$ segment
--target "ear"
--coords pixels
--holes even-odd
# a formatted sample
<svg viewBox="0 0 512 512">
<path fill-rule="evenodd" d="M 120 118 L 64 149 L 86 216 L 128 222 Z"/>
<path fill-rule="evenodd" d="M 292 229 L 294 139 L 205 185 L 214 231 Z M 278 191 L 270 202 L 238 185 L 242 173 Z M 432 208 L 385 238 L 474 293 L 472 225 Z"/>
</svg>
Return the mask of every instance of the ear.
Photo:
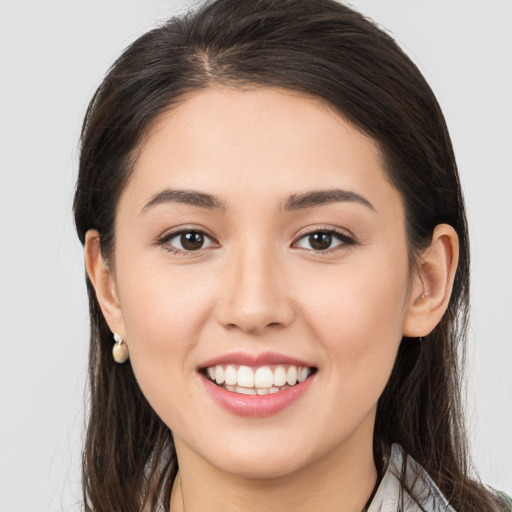
<svg viewBox="0 0 512 512">
<path fill-rule="evenodd" d="M 100 234 L 95 230 L 90 230 L 86 233 L 85 246 L 85 258 L 87 274 L 95 290 L 98 302 L 107 323 L 112 332 L 117 333 L 124 339 L 125 337 L 125 330 L 123 318 L 118 296 L 115 279 L 113 273 L 102 256 L 100 244 Z"/>
<path fill-rule="evenodd" d="M 428 335 L 440 321 L 448 306 L 458 263 L 459 251 L 458 236 L 452 226 L 445 224 L 440 224 L 434 229 L 431 244 L 418 258 L 417 267 L 413 280 L 411 292 L 403 327 L 403 335 L 407 337 L 420 337 Z"/>
</svg>

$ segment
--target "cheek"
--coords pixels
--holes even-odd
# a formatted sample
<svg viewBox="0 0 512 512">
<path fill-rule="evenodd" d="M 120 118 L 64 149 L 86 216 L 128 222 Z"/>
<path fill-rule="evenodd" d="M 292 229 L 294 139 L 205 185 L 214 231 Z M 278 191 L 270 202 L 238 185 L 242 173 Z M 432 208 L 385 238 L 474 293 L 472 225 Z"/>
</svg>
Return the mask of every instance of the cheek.
<svg viewBox="0 0 512 512">
<path fill-rule="evenodd" d="M 159 411 L 167 409 L 174 404 L 179 407 L 181 403 L 180 396 L 184 398 L 187 392 L 183 376 L 194 370 L 189 355 L 197 344 L 208 318 L 211 301 L 211 292 L 208 285 L 208 280 L 201 278 L 195 271 L 195 278 L 183 267 L 177 272 L 171 272 L 169 268 L 138 260 L 137 268 L 120 258 L 116 268 L 116 272 L 120 286 L 118 292 L 122 310 L 131 363 L 136 377 L 143 392 L 155 410 Z"/>
<path fill-rule="evenodd" d="M 327 386 L 336 389 L 348 409 L 357 409 L 359 405 L 367 407 L 371 401 L 376 402 L 389 378 L 402 337 L 402 327 L 405 315 L 408 295 L 409 279 L 404 262 L 381 259 L 378 264 L 372 265 L 367 261 L 361 261 L 360 265 L 338 270 L 337 274 L 316 276 L 314 292 L 309 292 L 303 304 L 303 313 L 314 330 L 314 336 L 323 344 L 328 380 Z M 364 402 L 362 392 L 370 402 Z"/>
<path fill-rule="evenodd" d="M 207 310 L 211 302 L 211 291 L 207 277 L 201 275 L 197 268 L 183 266 L 176 269 L 159 261 L 153 264 L 152 258 L 140 259 L 137 266 L 120 258 L 116 263 L 116 272 L 120 286 L 118 290 L 126 329 L 130 336 L 129 342 L 134 345 L 150 348 L 158 352 L 167 351 L 173 346 L 177 348 L 188 345 L 196 339 L 201 329 L 203 316 L 207 315 Z"/>
<path fill-rule="evenodd" d="M 310 283 L 314 284 L 302 292 L 305 313 L 316 326 L 324 331 L 328 338 L 343 338 L 350 335 L 359 340 L 358 345 L 365 341 L 365 336 L 372 332 L 374 337 L 386 336 L 391 333 L 401 332 L 402 322 L 405 314 L 408 295 L 409 280 L 405 265 L 380 264 L 372 266 L 363 261 L 360 264 L 323 273 L 316 273 Z"/>
</svg>

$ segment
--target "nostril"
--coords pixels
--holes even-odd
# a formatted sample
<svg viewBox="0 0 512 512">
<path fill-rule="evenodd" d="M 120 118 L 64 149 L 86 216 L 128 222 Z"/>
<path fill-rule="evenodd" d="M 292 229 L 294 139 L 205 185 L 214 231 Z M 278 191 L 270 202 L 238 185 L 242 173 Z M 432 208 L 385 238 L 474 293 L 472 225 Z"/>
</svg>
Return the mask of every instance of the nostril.
<svg viewBox="0 0 512 512">
<path fill-rule="evenodd" d="M 219 323 L 231 330 L 237 328 L 246 333 L 259 333 L 267 329 L 275 330 L 289 325 L 295 317 L 295 313 L 292 302 L 287 293 L 286 287 L 275 274 L 275 269 L 257 269 L 263 264 L 259 261 L 246 262 L 241 255 L 241 261 L 233 261 L 231 279 L 227 279 L 221 300 L 217 303 L 216 314 Z"/>
</svg>

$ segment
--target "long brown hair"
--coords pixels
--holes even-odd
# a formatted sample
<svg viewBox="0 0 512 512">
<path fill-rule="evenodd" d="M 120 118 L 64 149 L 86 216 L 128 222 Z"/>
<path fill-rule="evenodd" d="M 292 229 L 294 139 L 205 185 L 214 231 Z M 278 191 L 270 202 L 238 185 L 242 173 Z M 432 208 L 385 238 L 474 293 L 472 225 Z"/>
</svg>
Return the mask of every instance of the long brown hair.
<svg viewBox="0 0 512 512">
<path fill-rule="evenodd" d="M 441 109 L 428 85 L 416 67 L 391 38 L 363 16 L 332 0 L 216 0 L 185 16 L 171 20 L 137 39 L 114 64 L 92 99 L 83 123 L 80 165 L 74 205 L 76 228 L 82 244 L 89 228 L 100 232 L 102 256 L 110 261 L 115 242 L 114 222 L 117 201 L 132 171 L 134 156 L 141 138 L 157 115 L 168 109 L 187 92 L 219 83 L 241 88 L 250 85 L 281 87 L 322 98 L 379 144 L 389 178 L 404 199 L 411 263 L 418 252 L 429 244 L 435 225 L 448 222 L 457 231 L 460 247 L 460 261 L 448 310 L 433 332 L 420 341 L 403 338 L 391 377 L 379 401 L 374 436 L 375 462 L 380 465 L 382 444 L 398 443 L 425 468 L 456 510 L 467 512 L 506 510 L 495 496 L 470 477 L 460 389 L 460 364 L 463 360 L 468 318 L 469 250 L 464 204 L 453 151 Z M 111 358 L 112 336 L 99 307 L 92 285 L 88 280 L 91 333 L 89 373 L 90 389 L 90 412 L 83 458 L 84 501 L 86 511 L 128 511 L 168 509 L 170 492 L 178 466 L 171 432 L 155 413 L 142 394 L 129 364 L 118 367 Z"/>
</svg>

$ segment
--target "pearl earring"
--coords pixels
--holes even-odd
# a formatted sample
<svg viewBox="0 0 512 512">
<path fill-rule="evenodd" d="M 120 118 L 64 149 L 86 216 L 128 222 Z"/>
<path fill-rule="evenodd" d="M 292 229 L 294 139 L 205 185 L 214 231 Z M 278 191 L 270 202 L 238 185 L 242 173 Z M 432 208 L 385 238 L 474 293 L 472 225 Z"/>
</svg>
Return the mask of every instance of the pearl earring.
<svg viewBox="0 0 512 512">
<path fill-rule="evenodd" d="M 112 351 L 113 358 L 116 363 L 121 364 L 125 363 L 129 358 L 128 347 L 121 337 L 115 332 L 113 335 L 115 342 Z"/>
</svg>

